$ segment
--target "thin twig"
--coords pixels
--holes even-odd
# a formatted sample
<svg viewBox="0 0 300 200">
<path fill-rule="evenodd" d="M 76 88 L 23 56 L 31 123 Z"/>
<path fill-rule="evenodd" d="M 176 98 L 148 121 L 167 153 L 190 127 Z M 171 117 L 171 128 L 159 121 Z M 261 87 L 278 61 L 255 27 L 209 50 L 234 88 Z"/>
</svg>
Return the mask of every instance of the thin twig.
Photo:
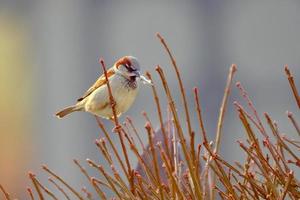
<svg viewBox="0 0 300 200">
<path fill-rule="evenodd" d="M 289 119 L 290 119 L 298 134 L 300 137 L 300 128 L 294 117 L 292 112 L 287 111 L 287 115 Z"/>
<path fill-rule="evenodd" d="M 101 199 L 106 200 L 107 199 L 105 194 L 102 190 L 97 184 L 97 182 L 95 178 L 93 177 L 92 176 L 91 181 L 93 186 L 96 190 L 96 191 L 101 198 Z"/>
<path fill-rule="evenodd" d="M 48 178 L 49 182 L 50 182 L 64 195 L 66 199 L 71 200 L 69 196 L 67 194 L 62 187 L 61 187 L 50 177 Z"/>
<path fill-rule="evenodd" d="M 300 97 L 298 93 L 298 91 L 295 84 L 293 76 L 290 71 L 287 65 L 285 65 L 285 72 L 288 78 L 289 83 L 291 88 L 297 104 L 298 106 L 299 109 L 300 107 Z"/>
<path fill-rule="evenodd" d="M 168 98 L 169 105 L 171 109 L 174 120 L 174 123 L 176 127 L 178 136 L 179 136 L 181 145 L 182 145 L 182 149 L 191 175 L 195 189 L 196 194 L 197 198 L 201 200 L 202 198 L 202 194 L 200 186 L 200 183 L 199 183 L 197 178 L 196 177 L 193 163 L 189 155 L 187 146 L 181 125 L 180 124 L 175 104 L 172 97 L 171 93 L 162 69 L 161 70 L 160 66 L 157 66 L 156 69 L 160 76 L 165 92 Z"/>
<path fill-rule="evenodd" d="M 115 130 L 118 134 L 119 138 L 122 148 L 123 153 L 125 157 L 125 159 L 127 166 L 128 170 L 128 174 L 129 182 L 131 178 L 130 176 L 132 169 L 131 171 L 131 166 L 129 160 L 126 147 L 124 143 L 123 135 L 121 130 L 122 128 L 122 127 L 119 123 L 117 114 L 116 109 L 116 103 L 113 96 L 112 89 L 111 89 L 109 80 L 104 61 L 103 59 L 100 59 L 100 63 L 101 63 L 104 74 L 106 79 L 106 83 L 108 90 L 109 94 L 109 98 L 111 105 L 113 114 L 113 118 L 115 125 Z M 134 185 L 131 185 L 131 187 L 134 187 Z"/>
<path fill-rule="evenodd" d="M 282 195 L 281 200 L 284 200 L 287 193 L 293 177 L 293 172 L 292 170 L 289 174 L 288 172 L 288 175 L 285 186 L 284 187 L 284 191 Z"/>
<path fill-rule="evenodd" d="M 92 181 L 92 177 L 90 177 L 85 168 L 81 166 L 81 165 L 78 160 L 75 159 L 73 160 L 74 162 L 78 167 L 83 174 L 91 184 L 92 185 L 99 196 L 99 197 L 103 199 L 103 197 L 101 193 L 101 191 L 99 195 L 99 190 L 101 190 L 100 188 L 95 186 Z"/>
<path fill-rule="evenodd" d="M 30 179 L 31 179 L 32 183 L 33 183 L 33 185 L 37 192 L 40 200 L 44 200 L 44 197 L 42 193 L 40 188 L 35 179 L 35 175 L 33 173 L 29 172 L 28 174 Z"/>
<path fill-rule="evenodd" d="M 128 116 L 127 115 L 126 120 L 129 124 L 135 135 L 137 137 L 140 144 L 144 152 L 146 151 L 145 145 L 144 144 L 142 140 L 137 131 L 136 127 L 135 127 L 133 122 L 131 118 Z"/>
<path fill-rule="evenodd" d="M 166 148 L 166 152 L 169 159 L 170 161 L 171 159 L 171 154 L 169 148 L 169 144 L 168 137 L 166 133 L 164 124 L 162 114 L 160 103 L 159 97 L 158 97 L 155 85 L 153 82 L 153 80 L 151 74 L 148 72 L 146 72 L 146 75 L 150 80 L 153 83 L 152 88 L 153 96 L 156 104 L 158 117 L 159 117 L 160 124 L 160 128 L 162 132 L 163 138 L 164 141 L 163 141 Z M 171 164 L 172 166 L 172 163 Z M 173 166 L 172 167 L 173 169 Z"/>
<path fill-rule="evenodd" d="M 191 124 L 190 120 L 188 104 L 186 98 L 185 91 L 181 77 L 179 70 L 174 57 L 173 56 L 170 50 L 163 37 L 158 33 L 157 32 L 157 36 L 160 40 L 167 52 L 171 60 L 173 66 L 176 73 L 177 78 L 179 83 L 180 91 L 182 95 L 181 94 L 185 110 L 185 113 L 187 124 L 189 134 L 191 137 L 192 131 Z"/>
<path fill-rule="evenodd" d="M 90 200 L 94 200 L 93 199 L 92 193 L 88 191 L 86 187 L 83 187 L 82 190 L 86 195 L 86 198 Z"/>
<path fill-rule="evenodd" d="M 129 176 L 128 171 L 127 171 L 123 162 L 117 150 L 117 149 L 114 144 L 109 134 L 105 128 L 104 124 L 102 122 L 99 118 L 100 117 L 95 116 L 95 118 L 97 122 L 98 125 L 102 131 L 105 135 L 105 136 L 107 139 L 115 155 L 116 156 L 118 161 L 120 165 L 123 170 L 124 173 L 128 179 L 129 181 Z"/>
<path fill-rule="evenodd" d="M 214 153 L 216 154 L 219 152 L 221 139 L 222 133 L 222 128 L 225 114 L 227 103 L 229 96 L 231 88 L 233 77 L 234 73 L 236 72 L 237 68 L 235 64 L 234 64 L 232 65 L 231 65 L 228 77 L 227 82 L 225 89 L 224 95 L 220 109 L 218 121 L 216 134 L 215 143 Z M 212 185 L 215 185 L 216 179 L 215 175 L 213 175 L 212 181 Z M 215 199 L 215 190 L 213 190 L 212 193 L 212 199 Z"/>
<path fill-rule="evenodd" d="M 161 180 L 160 179 L 159 168 L 158 164 L 157 157 L 155 149 L 153 142 L 153 130 L 148 122 L 145 126 L 146 129 L 148 133 L 149 144 L 151 153 L 152 153 L 154 169 L 158 183 L 159 191 L 161 199 L 162 200 L 164 199 L 162 188 Z"/>
<path fill-rule="evenodd" d="M 83 200 L 85 199 L 78 193 L 78 192 L 59 176 L 56 174 L 45 165 L 42 165 L 42 169 L 44 170 L 51 175 L 56 179 L 59 181 L 69 189 L 78 199 Z"/>
<path fill-rule="evenodd" d="M 194 89 L 195 101 L 196 105 L 196 109 L 198 117 L 200 129 L 202 132 L 202 141 L 204 142 L 209 142 L 207 141 L 206 141 L 207 135 L 206 137 L 206 132 L 205 130 L 202 116 L 201 107 L 199 95 L 198 88 L 195 87 Z"/>
<path fill-rule="evenodd" d="M 49 195 L 52 199 L 57 200 L 59 199 L 53 194 L 55 193 L 53 193 L 47 188 L 40 183 L 37 178 L 34 177 L 35 181 L 40 188 L 48 195 Z"/>
<path fill-rule="evenodd" d="M 230 69 L 229 73 L 225 90 L 224 95 L 220 109 L 217 128 L 216 134 L 215 145 L 214 153 L 218 153 L 220 148 L 220 144 L 222 133 L 222 128 L 225 114 L 227 102 L 229 97 L 232 83 L 234 73 L 236 72 L 237 68 L 235 64 L 233 64 L 230 68 Z"/>
<path fill-rule="evenodd" d="M 31 200 L 34 200 L 34 198 L 32 190 L 29 186 L 27 189 L 27 191 L 29 196 Z"/>
<path fill-rule="evenodd" d="M 10 196 L 8 192 L 4 189 L 4 188 L 0 183 L 0 189 L 4 195 L 5 199 L 6 200 L 10 200 Z"/>
</svg>

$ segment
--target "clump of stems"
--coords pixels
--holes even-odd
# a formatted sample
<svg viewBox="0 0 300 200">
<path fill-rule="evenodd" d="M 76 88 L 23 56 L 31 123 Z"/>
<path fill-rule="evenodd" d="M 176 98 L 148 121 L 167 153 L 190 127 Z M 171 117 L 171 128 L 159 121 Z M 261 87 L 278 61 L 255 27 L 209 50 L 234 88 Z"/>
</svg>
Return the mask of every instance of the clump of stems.
<svg viewBox="0 0 300 200">
<path fill-rule="evenodd" d="M 300 128 L 292 112 L 287 111 L 287 116 L 296 134 L 283 134 L 280 130 L 279 126 L 268 113 L 264 113 L 262 118 L 259 114 L 245 89 L 240 82 L 235 83 L 240 92 L 243 102 L 233 102 L 238 116 L 247 136 L 246 141 L 236 141 L 240 148 L 246 155 L 245 159 L 231 163 L 225 160 L 219 152 L 223 133 L 222 129 L 231 90 L 233 89 L 234 76 L 238 66 L 233 64 L 230 68 L 217 122 L 215 140 L 209 141 L 204 123 L 199 90 L 194 87 L 193 92 L 195 100 L 194 105 L 189 105 L 186 98 L 188 92 L 185 88 L 180 73 L 180 69 L 164 38 L 160 34 L 156 35 L 166 51 L 170 59 L 178 81 L 182 104 L 176 105 L 166 77 L 164 68 L 158 65 L 155 70 L 161 82 L 152 84 L 153 102 L 156 106 L 160 129 L 156 131 L 146 112 L 142 112 L 145 119 L 145 131 L 141 133 L 135 127 L 132 117 L 127 117 L 124 123 L 120 123 L 115 110 L 115 102 L 108 79 L 104 59 L 100 60 L 105 77 L 112 109 L 114 115 L 113 120 L 114 127 L 113 132 L 117 133 L 122 149 L 117 148 L 112 139 L 114 135 L 110 133 L 99 118 L 95 116 L 98 125 L 104 135 L 95 141 L 96 146 L 103 158 L 102 163 L 88 159 L 84 165 L 75 159 L 73 160 L 79 171 L 87 180 L 87 185 L 77 190 L 45 165 L 41 168 L 50 176 L 48 180 L 55 190 L 53 192 L 37 179 L 36 175 L 30 172 L 29 177 L 32 183 L 32 188 L 27 188 L 28 195 L 31 200 L 38 199 L 56 199 L 59 192 L 66 199 L 155 199 L 165 200 L 170 199 L 217 199 L 217 195 L 222 199 L 300 199 L 300 183 L 294 171 L 300 168 L 300 158 L 299 154 L 300 148 Z M 291 90 L 297 105 L 300 109 L 300 99 L 293 76 L 288 67 L 284 67 Z M 138 168 L 133 168 L 133 164 L 130 160 L 127 152 L 131 151 L 138 161 Z M 0 189 L 5 200 L 13 199 L 1 184 Z M 180 121 L 178 109 L 182 105 L 184 109 L 185 121 Z M 197 118 L 198 130 L 193 130 L 191 119 L 194 114 Z M 156 89 L 160 84 L 164 90 L 165 97 L 159 97 Z M 148 145 L 144 145 L 139 135 L 148 134 Z M 163 114 L 165 106 L 169 108 L 170 118 L 164 119 Z M 98 172 L 98 177 L 92 177 L 88 174 L 90 169 Z M 167 105 L 161 105 L 161 98 L 167 98 Z M 146 72 L 147 77 L 153 82 L 152 73 Z M 196 137 L 200 137 L 201 143 L 196 143 Z M 186 123 L 187 131 L 183 128 L 182 123 Z M 108 164 L 109 168 L 103 168 L 104 164 Z M 89 170 L 85 169 L 86 165 L 90 166 Z M 246 103 L 246 108 L 241 104 Z"/>
</svg>

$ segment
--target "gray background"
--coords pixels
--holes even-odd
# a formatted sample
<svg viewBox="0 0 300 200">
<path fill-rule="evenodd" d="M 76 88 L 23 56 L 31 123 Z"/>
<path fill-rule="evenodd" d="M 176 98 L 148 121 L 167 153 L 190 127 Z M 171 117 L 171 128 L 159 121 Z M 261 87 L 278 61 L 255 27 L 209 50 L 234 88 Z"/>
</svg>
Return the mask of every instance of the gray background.
<svg viewBox="0 0 300 200">
<path fill-rule="evenodd" d="M 165 70 L 177 104 L 181 104 L 177 83 L 166 53 L 155 36 L 155 32 L 160 32 L 166 39 L 176 58 L 181 72 L 192 112 L 194 107 L 192 87 L 199 86 L 206 128 L 212 140 L 216 129 L 216 122 L 229 67 L 233 63 L 237 64 L 238 70 L 235 80 L 240 80 L 248 91 L 261 115 L 265 111 L 269 112 L 279 123 L 281 130 L 288 131 L 291 127 L 285 115 L 286 110 L 294 110 L 297 117 L 296 107 L 283 72 L 283 65 L 288 63 L 298 80 L 298 86 L 300 79 L 300 45 L 299 41 L 300 31 L 300 2 L 295 0 L 273 0 L 239 1 L 235 0 L 141 1 L 52 0 L 2 1 L 0 3 L 0 11 L 7 16 L 14 16 L 27 30 L 30 43 L 27 53 L 30 58 L 32 84 L 32 115 L 28 118 L 33 130 L 29 134 L 31 138 L 32 153 L 20 152 L 31 158 L 21 174 L 26 181 L 20 187 L 9 186 L 10 191 L 23 197 L 26 185 L 31 184 L 26 178 L 26 171 L 32 170 L 38 173 L 43 181 L 48 178 L 40 173 L 40 164 L 44 162 L 78 188 L 85 181 L 71 161 L 73 157 L 84 161 L 87 157 L 99 160 L 99 155 L 93 143 L 100 133 L 93 116 L 85 113 L 76 113 L 62 120 L 56 119 L 53 115 L 57 110 L 74 102 L 96 79 L 102 72 L 97 60 L 100 56 L 104 58 L 108 66 L 113 64 L 120 56 L 133 55 L 139 58 L 144 70 L 152 72 L 156 83 L 160 83 L 154 68 L 159 63 Z M 245 136 L 232 105 L 232 101 L 240 99 L 235 86 L 229 102 L 229 109 L 226 115 L 221 154 L 233 161 L 245 156 L 236 150 L 240 149 L 235 141 Z M 158 124 L 150 88 L 144 85 L 133 107 L 125 114 L 132 116 L 138 127 L 141 137 L 147 138 L 143 128 L 145 121 L 140 114 L 144 109 L 153 120 L 153 124 Z M 109 131 L 112 127 L 111 122 L 106 122 Z M 198 132 L 198 125 L 194 123 L 193 128 Z M 166 97 L 159 88 L 161 98 Z M 181 105 L 178 112 L 182 111 Z M 166 115 L 166 103 L 164 109 Z M 133 157 L 133 163 L 137 161 Z"/>
</svg>

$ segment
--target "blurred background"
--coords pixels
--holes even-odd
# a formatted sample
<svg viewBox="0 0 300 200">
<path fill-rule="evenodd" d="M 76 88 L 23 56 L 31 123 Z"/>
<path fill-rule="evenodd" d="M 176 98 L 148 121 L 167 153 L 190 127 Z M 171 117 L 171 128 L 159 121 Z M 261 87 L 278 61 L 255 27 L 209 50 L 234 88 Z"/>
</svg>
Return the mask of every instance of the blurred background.
<svg viewBox="0 0 300 200">
<path fill-rule="evenodd" d="M 40 165 L 45 163 L 77 188 L 85 184 L 84 178 L 72 162 L 73 157 L 83 161 L 87 158 L 94 159 L 102 163 L 94 143 L 95 139 L 100 137 L 101 133 L 92 115 L 85 113 L 75 113 L 61 120 L 54 117 L 54 113 L 60 109 L 75 102 L 96 79 L 102 72 L 97 60 L 100 56 L 104 58 L 108 66 L 124 55 L 134 55 L 139 59 L 144 71 L 150 71 L 157 83 L 166 115 L 166 105 L 158 77 L 154 69 L 158 63 L 165 69 L 180 113 L 182 109 L 177 83 L 168 57 L 155 35 L 158 31 L 164 36 L 175 56 L 181 72 L 192 112 L 194 107 L 192 87 L 199 86 L 205 123 L 210 139 L 214 138 L 218 113 L 223 94 L 229 66 L 233 63 L 237 64 L 238 70 L 235 80 L 240 80 L 248 92 L 260 113 L 269 112 L 279 124 L 280 130 L 293 136 L 292 128 L 285 114 L 286 110 L 294 111 L 299 120 L 299 114 L 284 74 L 283 65 L 288 64 L 293 72 L 300 88 L 300 2 L 296 0 L 258 0 L 246 1 L 230 0 L 142 1 L 90 0 L 0 0 L 0 182 L 14 196 L 24 200 L 26 188 L 31 184 L 27 177 L 27 171 L 34 171 L 42 181 L 46 182 L 47 175 L 41 172 Z M 240 100 L 238 90 L 234 87 L 225 119 L 221 153 L 231 161 L 238 160 L 244 156 L 239 150 L 236 140 L 244 138 L 244 132 L 232 105 L 233 100 Z M 159 126 L 150 87 L 143 86 L 134 105 L 120 120 L 124 121 L 126 115 L 131 116 L 144 140 L 147 138 L 143 128 L 145 121 L 140 113 L 144 110 L 148 113 L 154 124 Z M 110 131 L 112 127 L 110 122 L 104 121 Z M 193 128 L 198 132 L 198 126 L 194 123 Z"/>
</svg>

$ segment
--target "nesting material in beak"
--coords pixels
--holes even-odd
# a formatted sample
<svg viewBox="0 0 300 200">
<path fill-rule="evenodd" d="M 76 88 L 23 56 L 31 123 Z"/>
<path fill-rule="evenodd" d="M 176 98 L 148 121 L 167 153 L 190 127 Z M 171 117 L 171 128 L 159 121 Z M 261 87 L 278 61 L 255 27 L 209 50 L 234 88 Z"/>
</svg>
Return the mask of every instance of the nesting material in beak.
<svg viewBox="0 0 300 200">
<path fill-rule="evenodd" d="M 154 84 L 150 81 L 152 80 L 147 79 L 145 76 L 141 75 L 140 76 L 141 81 L 145 84 L 152 85 Z"/>
</svg>

